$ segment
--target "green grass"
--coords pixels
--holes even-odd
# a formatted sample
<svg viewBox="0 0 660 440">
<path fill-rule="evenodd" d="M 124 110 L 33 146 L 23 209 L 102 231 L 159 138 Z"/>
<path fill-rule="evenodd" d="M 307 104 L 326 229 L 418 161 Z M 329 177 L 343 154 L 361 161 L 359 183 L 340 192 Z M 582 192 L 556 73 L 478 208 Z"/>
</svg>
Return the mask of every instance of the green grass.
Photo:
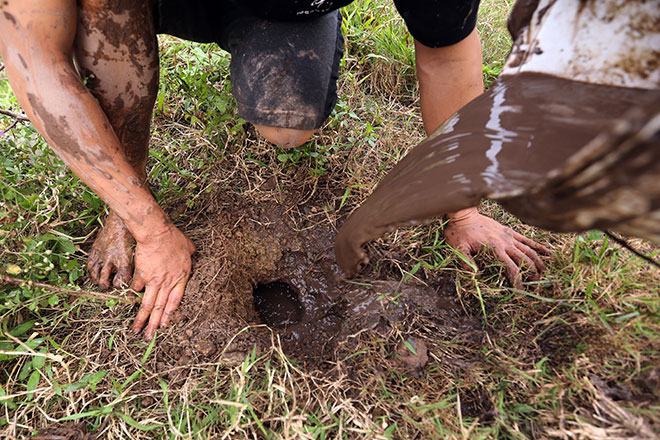
<svg viewBox="0 0 660 440">
<path fill-rule="evenodd" d="M 0 166 L 0 272 L 26 281 L 20 285 L 5 283 L 0 288 L 0 434 L 7 438 L 20 438 L 45 427 L 82 422 L 87 429 L 110 438 L 336 438 L 486 438 L 595 437 L 638 424 L 660 429 L 658 382 L 660 359 L 660 304 L 657 271 L 612 243 L 597 230 L 582 235 L 552 234 L 527 227 L 492 203 L 484 203 L 481 210 L 551 246 L 555 253 L 543 281 L 519 291 L 506 288 L 501 266 L 488 255 L 482 256 L 478 274 L 461 271 L 461 261 L 444 242 L 441 222 L 388 234 L 375 245 L 408 256 L 397 265 L 401 278 L 433 279 L 441 275 L 454 276 L 461 306 L 477 318 L 485 339 L 478 344 L 470 339 L 470 331 L 447 328 L 422 316 L 383 335 L 366 332 L 340 348 L 332 375 L 308 370 L 283 354 L 274 335 L 272 349 L 236 358 L 225 352 L 217 362 L 177 366 L 163 373 L 159 365 L 168 355 L 157 343 L 146 344 L 123 331 L 136 310 L 117 299 L 84 297 L 35 285 L 39 282 L 71 291 L 88 287 L 84 253 L 103 217 L 103 203 L 58 160 L 31 125 L 0 116 L 2 151 Z M 171 38 L 161 40 L 161 85 L 156 104 L 148 178 L 158 199 L 181 223 L 227 182 L 213 181 L 219 166 L 232 166 L 257 180 L 300 171 L 313 184 L 330 177 L 343 179 L 346 189 L 326 211 L 330 214 L 363 200 L 384 173 L 424 136 L 417 101 L 412 41 L 390 3 L 362 0 L 345 9 L 346 54 L 341 70 L 339 103 L 316 139 L 299 149 L 273 151 L 237 114 L 228 79 L 228 56 L 212 45 L 190 44 Z M 511 1 L 483 1 L 479 26 L 484 52 L 484 79 L 489 85 L 499 73 L 510 44 L 504 26 Z M 411 334 L 420 334 L 433 341 L 424 377 L 415 377 L 387 367 L 391 348 Z M 0 108 L 20 111 L 4 76 L 0 82 Z M 641 240 L 632 244 L 657 257 L 658 249 Z M 637 399 L 619 399 L 629 393 Z"/>
</svg>

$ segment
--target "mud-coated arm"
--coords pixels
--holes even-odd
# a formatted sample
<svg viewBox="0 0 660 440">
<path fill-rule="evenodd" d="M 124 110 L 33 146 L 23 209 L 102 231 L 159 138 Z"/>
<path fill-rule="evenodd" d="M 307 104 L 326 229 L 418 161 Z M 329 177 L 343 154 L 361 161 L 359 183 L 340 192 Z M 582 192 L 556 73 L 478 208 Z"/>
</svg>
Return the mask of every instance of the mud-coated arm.
<svg viewBox="0 0 660 440">
<path fill-rule="evenodd" d="M 450 116 L 482 93 L 483 87 L 481 45 L 477 31 L 475 28 L 470 35 L 456 44 L 447 47 L 431 48 L 415 41 L 417 74 L 420 88 L 420 98 L 423 122 L 427 135 L 433 132 Z M 469 260 L 485 246 L 492 247 L 499 260 L 505 264 L 507 276 L 514 287 L 521 288 L 521 279 L 519 266 L 524 265 L 538 277 L 545 267 L 536 252 L 548 254 L 548 249 L 487 217 L 479 214 L 476 207 L 471 207 L 447 214 L 449 222 L 445 232 L 445 240 L 453 247 L 464 254 Z"/>
<path fill-rule="evenodd" d="M 168 314 L 177 306 L 190 273 L 192 244 L 171 222 L 166 214 L 158 205 L 127 159 L 107 118 L 94 97 L 88 92 L 73 64 L 72 52 L 77 20 L 76 2 L 72 0 L 8 0 L 0 8 L 0 49 L 12 88 L 20 103 L 34 125 L 61 159 L 120 216 L 137 241 L 134 282 L 147 288 L 134 328 L 139 330 L 151 314 L 147 334 L 151 335 L 160 323 L 165 309 L 165 323 Z"/>
<path fill-rule="evenodd" d="M 404 158 L 380 184 L 389 188 L 390 192 L 379 191 L 380 187 L 351 215 L 338 234 L 335 249 L 338 263 L 347 274 L 352 275 L 369 260 L 361 245 L 396 227 L 407 223 L 445 214 L 450 218 L 445 231 L 445 241 L 465 256 L 468 261 L 485 246 L 493 248 L 498 258 L 505 264 L 507 276 L 514 287 L 521 287 L 520 265 L 526 265 L 537 276 L 545 267 L 536 252 L 548 253 L 546 248 L 477 212 L 476 208 L 468 206 L 478 201 L 468 187 L 463 197 L 455 199 L 451 208 L 447 207 L 448 199 L 442 196 L 443 188 L 437 188 L 437 194 L 426 195 L 424 200 L 419 199 L 412 183 L 406 187 L 407 193 L 393 194 L 388 178 L 410 165 Z M 475 28 L 466 38 L 451 46 L 430 48 L 415 40 L 417 74 L 419 82 L 422 116 L 426 133 L 430 134 L 450 116 L 482 93 L 483 88 L 480 40 Z M 442 209 L 461 209 L 453 213 L 442 212 Z"/>
</svg>

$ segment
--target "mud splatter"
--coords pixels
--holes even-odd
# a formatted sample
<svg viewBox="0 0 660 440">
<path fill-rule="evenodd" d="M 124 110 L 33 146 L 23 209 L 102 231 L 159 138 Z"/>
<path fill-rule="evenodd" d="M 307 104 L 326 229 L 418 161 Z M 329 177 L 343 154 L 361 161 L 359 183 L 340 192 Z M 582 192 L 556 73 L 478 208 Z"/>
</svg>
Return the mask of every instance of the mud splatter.
<svg viewBox="0 0 660 440">
<path fill-rule="evenodd" d="M 10 13 L 6 12 L 3 12 L 3 14 L 6 20 L 10 21 L 15 27 L 17 24 L 15 17 Z"/>
</svg>

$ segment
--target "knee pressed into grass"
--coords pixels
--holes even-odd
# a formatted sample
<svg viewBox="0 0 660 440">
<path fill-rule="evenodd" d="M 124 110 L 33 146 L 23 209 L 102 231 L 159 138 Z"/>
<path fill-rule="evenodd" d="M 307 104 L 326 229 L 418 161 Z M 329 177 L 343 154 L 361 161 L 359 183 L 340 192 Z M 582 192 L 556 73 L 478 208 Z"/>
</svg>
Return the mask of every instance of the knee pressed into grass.
<svg viewBox="0 0 660 440">
<path fill-rule="evenodd" d="M 316 130 L 301 130 L 289 128 L 264 126 L 256 125 L 256 127 L 259 132 L 266 140 L 282 148 L 294 148 L 302 145 L 308 141 Z"/>
</svg>

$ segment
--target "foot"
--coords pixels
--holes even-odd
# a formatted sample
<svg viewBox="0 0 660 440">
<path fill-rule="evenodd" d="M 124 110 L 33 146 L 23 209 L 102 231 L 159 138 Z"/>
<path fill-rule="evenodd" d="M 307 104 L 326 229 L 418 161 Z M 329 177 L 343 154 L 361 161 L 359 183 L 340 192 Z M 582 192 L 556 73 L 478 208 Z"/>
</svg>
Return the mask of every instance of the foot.
<svg viewBox="0 0 660 440">
<path fill-rule="evenodd" d="M 133 249 L 136 242 L 119 217 L 111 211 L 106 220 L 104 227 L 98 234 L 89 254 L 87 267 L 93 283 L 103 289 L 127 287 L 130 283 L 133 273 Z"/>
</svg>

